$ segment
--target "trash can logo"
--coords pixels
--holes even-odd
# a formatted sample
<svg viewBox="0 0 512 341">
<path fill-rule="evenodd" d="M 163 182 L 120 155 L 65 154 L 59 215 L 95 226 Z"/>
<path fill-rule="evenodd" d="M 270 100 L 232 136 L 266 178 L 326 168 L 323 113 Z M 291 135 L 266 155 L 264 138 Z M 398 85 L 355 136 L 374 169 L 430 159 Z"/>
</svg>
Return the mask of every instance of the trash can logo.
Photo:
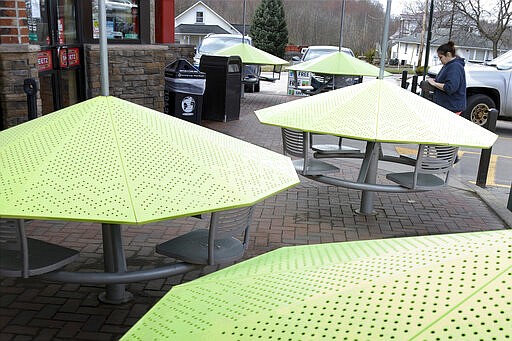
<svg viewBox="0 0 512 341">
<path fill-rule="evenodd" d="M 185 116 L 192 116 L 195 108 L 195 102 L 194 98 L 190 96 L 187 96 L 183 98 L 181 104 L 183 112 L 182 115 Z"/>
</svg>

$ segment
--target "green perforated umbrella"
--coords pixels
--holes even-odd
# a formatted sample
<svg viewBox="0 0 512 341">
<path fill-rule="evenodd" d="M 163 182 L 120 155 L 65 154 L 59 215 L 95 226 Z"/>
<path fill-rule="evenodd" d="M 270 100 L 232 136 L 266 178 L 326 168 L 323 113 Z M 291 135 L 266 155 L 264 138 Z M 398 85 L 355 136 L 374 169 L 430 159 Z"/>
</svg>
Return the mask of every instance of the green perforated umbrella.
<svg viewBox="0 0 512 341">
<path fill-rule="evenodd" d="M 262 123 L 305 131 L 341 136 L 368 141 L 421 144 L 449 145 L 479 148 L 490 148 L 497 139 L 497 135 L 433 103 L 386 80 L 378 79 L 352 86 L 262 109 L 255 112 Z"/>
<path fill-rule="evenodd" d="M 0 216 L 6 217 L 92 221 L 107 223 L 144 223 L 205 212 L 251 205 L 275 193 L 297 184 L 298 179 L 290 159 L 263 148 L 114 97 L 100 96 L 9 129 L 0 132 Z"/>
<path fill-rule="evenodd" d="M 512 230 L 336 243 L 281 248 L 187 283 L 174 287 L 123 336 L 122 340 L 162 339 L 191 340 L 351 340 L 472 339 L 504 339 L 512 337 L 512 308 L 510 304 L 512 295 Z"/>
<path fill-rule="evenodd" d="M 248 44 L 240 43 L 241 44 L 234 45 L 215 52 L 215 55 L 224 56 L 239 56 L 241 59 L 243 64 L 268 65 L 284 65 L 289 63 L 287 61 L 273 55 Z"/>
<path fill-rule="evenodd" d="M 379 77 L 379 68 L 359 59 L 347 54 L 347 53 L 338 51 L 298 64 L 290 66 L 286 69 L 294 71 L 305 71 L 323 74 L 340 75 L 365 76 Z M 384 72 L 384 76 L 392 75 L 387 72 Z"/>
</svg>

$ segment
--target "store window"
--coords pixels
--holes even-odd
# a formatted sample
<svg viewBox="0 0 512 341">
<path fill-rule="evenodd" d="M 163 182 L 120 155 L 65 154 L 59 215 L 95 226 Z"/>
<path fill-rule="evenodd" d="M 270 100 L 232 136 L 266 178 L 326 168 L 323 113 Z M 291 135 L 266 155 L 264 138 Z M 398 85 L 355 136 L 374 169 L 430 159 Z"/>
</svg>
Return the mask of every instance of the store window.
<svg viewBox="0 0 512 341">
<path fill-rule="evenodd" d="M 485 51 L 483 50 L 475 50 L 475 55 L 474 60 L 477 61 L 482 61 L 482 63 L 485 59 Z"/>
<path fill-rule="evenodd" d="M 27 23 L 29 31 L 29 39 L 30 43 L 35 44 L 46 45 L 50 45 L 50 38 L 48 26 L 48 20 L 46 12 L 46 1 L 26 1 L 27 17 Z"/>
<path fill-rule="evenodd" d="M 203 23 L 203 12 L 198 11 L 197 13 L 196 11 L 196 23 Z"/>
<path fill-rule="evenodd" d="M 106 30 L 108 39 L 114 39 L 129 40 L 140 39 L 139 0 L 111 0 L 109 1 L 105 1 L 106 13 Z M 93 38 L 98 40 L 99 36 L 99 19 L 98 0 L 92 0 L 92 16 Z"/>
</svg>

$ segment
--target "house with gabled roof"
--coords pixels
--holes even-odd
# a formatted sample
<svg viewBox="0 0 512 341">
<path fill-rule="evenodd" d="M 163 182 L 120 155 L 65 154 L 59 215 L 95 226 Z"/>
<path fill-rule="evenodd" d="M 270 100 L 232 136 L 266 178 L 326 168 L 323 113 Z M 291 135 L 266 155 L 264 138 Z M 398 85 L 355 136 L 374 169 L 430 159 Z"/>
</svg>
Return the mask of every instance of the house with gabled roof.
<svg viewBox="0 0 512 341">
<path fill-rule="evenodd" d="M 466 60 L 479 63 L 493 59 L 492 48 L 492 44 L 489 40 L 484 38 L 476 31 L 470 28 L 454 24 L 452 38 L 450 38 L 450 29 L 447 23 L 439 27 L 434 29 L 431 38 L 428 65 L 437 65 L 441 63 L 438 58 L 436 50 L 441 45 L 445 43 L 449 40 L 453 40 L 456 46 L 458 55 Z M 417 65 L 419 52 L 421 43 L 421 26 L 418 18 L 421 14 L 412 15 L 403 13 L 400 17 L 400 28 L 390 38 L 391 59 L 397 59 L 400 65 Z M 428 36 L 426 31 L 423 41 L 425 47 Z M 425 64 L 426 51 L 424 51 L 422 65 Z M 499 49 L 498 51 L 499 55 L 507 50 Z"/>
<path fill-rule="evenodd" d="M 175 20 L 175 42 L 183 44 L 190 44 L 198 46 L 206 35 L 210 33 L 235 34 L 242 34 L 237 29 L 203 2 L 199 1 L 174 18 Z"/>
</svg>

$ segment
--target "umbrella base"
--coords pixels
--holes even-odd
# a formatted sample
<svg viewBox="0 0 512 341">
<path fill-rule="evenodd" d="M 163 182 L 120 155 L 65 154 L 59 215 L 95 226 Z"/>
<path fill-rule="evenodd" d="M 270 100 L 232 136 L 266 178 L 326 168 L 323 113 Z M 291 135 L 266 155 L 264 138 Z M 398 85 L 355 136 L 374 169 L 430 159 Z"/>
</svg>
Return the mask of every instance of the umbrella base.
<svg viewBox="0 0 512 341">
<path fill-rule="evenodd" d="M 360 209 L 355 209 L 354 212 L 359 215 L 364 216 L 374 216 L 378 215 L 378 212 L 374 210 L 373 210 L 369 212 L 364 212 Z"/>
<path fill-rule="evenodd" d="M 112 294 L 107 287 L 107 291 L 103 292 L 98 295 L 98 299 L 103 303 L 110 304 L 121 304 L 129 302 L 133 299 L 133 295 L 131 292 L 127 291 L 120 292 L 119 294 L 113 295 Z"/>
</svg>

